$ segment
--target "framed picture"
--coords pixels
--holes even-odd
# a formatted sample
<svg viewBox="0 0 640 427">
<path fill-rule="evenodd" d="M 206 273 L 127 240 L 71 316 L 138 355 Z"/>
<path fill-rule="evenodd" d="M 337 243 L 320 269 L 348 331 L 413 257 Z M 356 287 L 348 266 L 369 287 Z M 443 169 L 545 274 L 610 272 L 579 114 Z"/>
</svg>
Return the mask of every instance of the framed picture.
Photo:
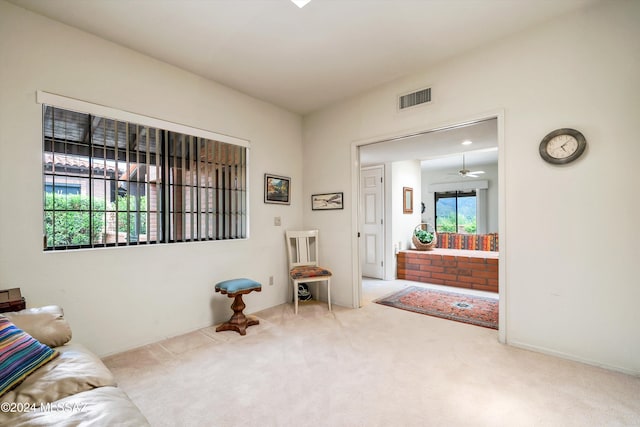
<svg viewBox="0 0 640 427">
<path fill-rule="evenodd" d="M 290 205 L 290 183 L 291 179 L 288 177 L 281 176 L 265 173 L 264 178 L 264 203 L 283 204 Z"/>
<path fill-rule="evenodd" d="M 413 189 L 409 187 L 403 187 L 403 213 L 408 214 L 412 214 L 413 212 Z"/>
<path fill-rule="evenodd" d="M 311 196 L 312 206 L 312 210 L 325 210 L 342 209 L 344 208 L 343 201 L 343 192 L 337 192 L 333 193 L 317 194 Z"/>
</svg>

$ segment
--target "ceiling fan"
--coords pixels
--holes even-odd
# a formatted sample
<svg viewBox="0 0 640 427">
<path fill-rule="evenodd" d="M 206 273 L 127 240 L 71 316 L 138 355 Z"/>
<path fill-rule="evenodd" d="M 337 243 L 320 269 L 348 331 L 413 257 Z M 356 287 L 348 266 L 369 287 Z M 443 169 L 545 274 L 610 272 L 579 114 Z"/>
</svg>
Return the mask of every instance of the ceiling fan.
<svg viewBox="0 0 640 427">
<path fill-rule="evenodd" d="M 464 177 L 473 178 L 477 178 L 479 174 L 484 174 L 485 172 L 481 170 L 473 171 L 466 169 L 465 162 L 465 156 L 466 155 L 462 154 L 462 169 L 460 169 L 457 173 L 457 175 Z"/>
</svg>

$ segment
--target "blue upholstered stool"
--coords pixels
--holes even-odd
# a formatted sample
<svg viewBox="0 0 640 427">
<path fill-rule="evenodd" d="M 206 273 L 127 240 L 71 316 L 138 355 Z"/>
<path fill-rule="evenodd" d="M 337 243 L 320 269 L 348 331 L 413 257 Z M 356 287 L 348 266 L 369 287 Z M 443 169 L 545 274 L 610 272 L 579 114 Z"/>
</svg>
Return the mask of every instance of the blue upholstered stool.
<svg viewBox="0 0 640 427">
<path fill-rule="evenodd" d="M 220 282 L 215 285 L 215 291 L 233 297 L 234 301 L 231 306 L 234 312 L 229 321 L 216 328 L 216 332 L 232 330 L 236 331 L 242 335 L 246 335 L 246 327 L 259 324 L 259 320 L 250 318 L 244 315 L 243 311 L 246 306 L 242 299 L 242 294 L 247 294 L 253 291 L 261 292 L 261 284 L 252 280 L 244 278 L 239 279 L 233 279 Z"/>
</svg>

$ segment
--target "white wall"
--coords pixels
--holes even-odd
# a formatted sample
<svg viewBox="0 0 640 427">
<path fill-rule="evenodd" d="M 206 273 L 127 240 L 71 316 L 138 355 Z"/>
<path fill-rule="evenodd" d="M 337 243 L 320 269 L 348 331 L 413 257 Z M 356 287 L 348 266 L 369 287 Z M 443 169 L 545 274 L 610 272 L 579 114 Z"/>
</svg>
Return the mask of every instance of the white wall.
<svg viewBox="0 0 640 427">
<path fill-rule="evenodd" d="M 400 243 L 400 249 L 410 249 L 412 246 L 412 234 L 414 229 L 420 222 L 421 181 L 420 160 L 406 160 L 406 161 L 391 162 L 392 190 L 392 214 L 391 218 L 392 222 L 392 243 Z M 403 190 L 405 186 L 413 189 L 413 212 L 410 214 L 403 212 L 404 203 Z"/>
<path fill-rule="evenodd" d="M 392 238 L 390 242 L 387 242 L 387 246 L 399 245 L 399 249 L 412 249 L 412 235 L 416 226 L 420 224 L 421 179 L 420 160 L 395 161 L 390 164 L 391 170 L 391 215 L 386 218 L 390 218 L 392 230 L 391 234 Z M 404 202 L 404 187 L 408 187 L 413 189 L 413 213 L 403 213 Z M 396 277 L 396 266 L 394 261 L 390 266 L 387 262 L 387 273 L 392 275 L 392 277 Z"/>
<path fill-rule="evenodd" d="M 352 145 L 359 141 L 371 141 L 451 124 L 480 116 L 486 112 L 504 111 L 504 145 L 500 153 L 504 167 L 504 216 L 501 220 L 501 255 L 505 265 L 502 296 L 506 305 L 504 332 L 509 343 L 640 374 L 640 290 L 636 265 L 640 257 L 637 211 L 640 206 L 627 183 L 635 182 L 640 146 L 637 142 L 637 123 L 640 116 L 640 1 L 608 1 L 456 58 L 420 74 L 415 74 L 304 117 L 304 182 L 321 182 L 326 189 L 344 189 L 347 201 L 351 197 L 350 172 L 356 165 L 350 164 Z M 352 207 L 348 202 L 340 217 L 320 218 L 304 210 L 305 222 L 313 222 L 333 243 L 324 255 L 328 265 L 344 266 L 335 270 L 336 303 L 352 303 L 352 266 L 344 261 L 352 258 Z M 562 167 L 546 164 L 538 155 L 538 143 L 548 132 L 565 126 L 582 130 L 589 144 L 586 154 L 576 162 Z M 434 104 L 405 113 L 395 112 L 396 95 L 428 83 L 433 85 Z M 314 191 L 309 186 L 305 188 L 305 199 Z"/>
<path fill-rule="evenodd" d="M 237 277 L 250 277 L 263 283 L 263 292 L 249 294 L 245 299 L 249 313 L 285 302 L 288 291 L 283 230 L 301 226 L 303 185 L 300 117 L 153 59 L 26 11 L 0 0 L 0 183 L 3 193 L 0 215 L 0 288 L 20 287 L 29 307 L 55 303 L 63 306 L 73 329 L 75 339 L 102 355 L 108 354 L 223 321 L 231 314 L 229 298 L 213 292 L 216 281 Z M 42 167 L 41 106 L 34 101 L 37 89 L 250 140 L 250 240 L 210 242 L 45 253 L 42 249 Z M 262 200 L 263 175 L 266 171 L 292 177 L 292 202 L 291 206 L 265 205 Z M 273 226 L 273 216 L 282 216 L 282 227 Z M 275 276 L 275 286 L 267 286 L 269 275 Z"/>
<path fill-rule="evenodd" d="M 422 170 L 422 199 L 425 204 L 425 211 L 422 215 L 422 221 L 435 227 L 434 192 L 429 191 L 429 185 L 438 183 L 459 182 L 464 179 L 459 176 L 450 174 L 457 173 L 458 168 L 453 168 L 449 170 Z M 498 232 L 498 222 L 499 218 L 498 211 L 498 164 L 474 165 L 472 170 L 482 170 L 486 172 L 477 179 L 488 181 L 487 198 L 487 233 Z M 472 181 L 470 178 L 466 181 Z"/>
</svg>

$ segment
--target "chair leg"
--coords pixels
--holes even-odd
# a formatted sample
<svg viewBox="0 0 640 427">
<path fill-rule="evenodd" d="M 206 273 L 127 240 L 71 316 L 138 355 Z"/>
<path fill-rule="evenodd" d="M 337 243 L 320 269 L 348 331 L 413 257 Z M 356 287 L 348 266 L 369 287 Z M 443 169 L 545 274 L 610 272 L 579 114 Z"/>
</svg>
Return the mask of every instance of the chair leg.
<svg viewBox="0 0 640 427">
<path fill-rule="evenodd" d="M 331 278 L 327 279 L 327 289 L 328 293 L 327 295 L 328 303 L 328 307 L 330 312 L 332 311 L 331 304 Z"/>
<path fill-rule="evenodd" d="M 298 313 L 298 285 L 297 281 L 293 281 L 293 285 L 294 301 L 294 314 L 297 315 Z"/>
</svg>

